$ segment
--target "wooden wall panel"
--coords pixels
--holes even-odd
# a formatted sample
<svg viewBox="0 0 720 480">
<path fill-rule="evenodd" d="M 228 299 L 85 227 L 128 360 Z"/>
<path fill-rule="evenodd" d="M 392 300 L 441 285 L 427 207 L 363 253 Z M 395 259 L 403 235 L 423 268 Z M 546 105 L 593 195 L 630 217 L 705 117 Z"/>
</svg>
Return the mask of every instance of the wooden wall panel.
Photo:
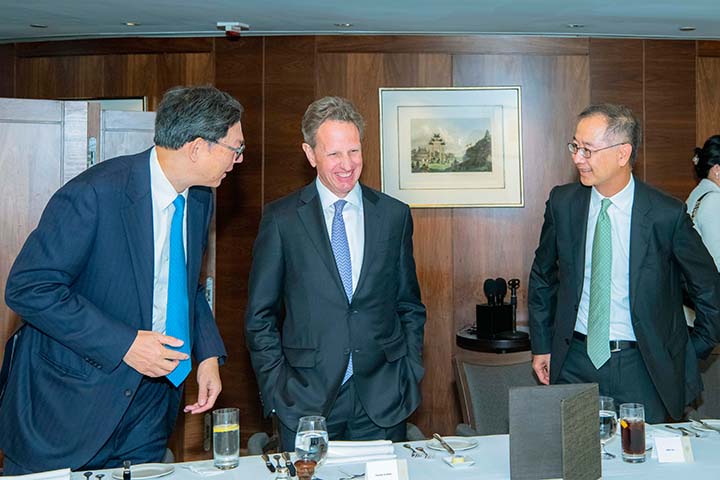
<svg viewBox="0 0 720 480">
<path fill-rule="evenodd" d="M 645 47 L 645 169 L 645 177 L 647 182 L 684 201 L 696 183 L 691 163 L 696 136 L 695 125 L 696 118 L 695 97 L 696 82 L 695 77 L 696 62 L 695 58 L 696 46 L 694 41 L 645 40 Z"/>
<path fill-rule="evenodd" d="M 524 208 L 495 208 L 455 209 L 453 221 L 454 281 L 454 317 L 456 330 L 475 321 L 475 305 L 484 301 L 482 285 L 485 278 L 520 278 L 521 284 L 518 295 L 518 325 L 527 326 L 527 283 L 542 223 L 545 202 L 552 187 L 577 180 L 576 171 L 565 146 L 575 131 L 576 115 L 589 101 L 589 64 L 587 56 L 456 56 L 454 62 L 454 81 L 456 86 L 473 85 L 520 85 L 522 89 L 522 144 L 525 203 Z"/>
<path fill-rule="evenodd" d="M 311 181 L 315 176 L 315 171 L 308 162 L 301 147 L 302 141 L 301 125 L 302 117 L 308 105 L 315 100 L 315 37 L 267 37 L 265 41 L 265 86 L 264 97 L 265 127 L 265 147 L 263 187 L 263 202 L 267 203 L 291 193 Z"/>
<path fill-rule="evenodd" d="M 247 283 L 251 262 L 251 251 L 258 227 L 262 210 L 263 126 L 263 54 L 264 40 L 260 37 L 250 37 L 232 41 L 222 38 L 216 39 L 216 86 L 237 98 L 245 108 L 242 122 L 246 145 L 243 164 L 236 165 L 217 190 L 217 238 L 216 319 L 228 352 L 228 362 L 221 370 L 224 389 L 217 403 L 219 407 L 236 407 L 240 409 L 241 445 L 245 447 L 248 436 L 257 431 L 269 431 L 270 427 L 262 418 L 262 411 L 258 399 L 258 388 L 245 344 L 244 325 L 243 319 L 247 302 Z"/>
<path fill-rule="evenodd" d="M 14 92 L 15 76 L 15 49 L 14 45 L 0 45 L 0 97 L 12 97 L 16 94 Z"/>
<path fill-rule="evenodd" d="M 370 36 L 356 35 L 345 35 L 341 36 L 317 36 L 317 48 L 320 53 L 436 53 L 463 54 L 524 54 L 557 55 L 586 55 L 588 51 L 588 39 L 508 36 L 437 36 L 403 35 Z"/>
<path fill-rule="evenodd" d="M 702 147 L 706 139 L 711 136 L 716 134 L 720 134 L 720 90 L 718 87 L 720 80 L 720 58 L 716 57 L 698 57 L 697 62 L 697 120 L 696 145 Z"/>
<path fill-rule="evenodd" d="M 610 103 L 623 104 L 631 108 L 644 127 L 644 40 L 606 39 L 590 39 L 590 102 L 594 104 L 603 103 Z M 644 150 L 645 146 L 644 142 L 639 146 L 634 172 L 638 178 L 645 180 Z"/>
</svg>

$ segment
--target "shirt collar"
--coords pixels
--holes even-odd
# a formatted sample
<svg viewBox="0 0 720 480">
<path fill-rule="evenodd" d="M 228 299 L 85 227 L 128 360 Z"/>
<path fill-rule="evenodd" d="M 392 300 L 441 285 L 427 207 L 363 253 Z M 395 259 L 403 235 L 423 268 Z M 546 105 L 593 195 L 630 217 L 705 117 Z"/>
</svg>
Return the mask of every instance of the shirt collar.
<svg viewBox="0 0 720 480">
<path fill-rule="evenodd" d="M 155 147 L 152 147 L 150 154 L 150 162 L 151 180 L 152 194 L 159 207 L 164 210 L 171 205 L 178 195 L 175 189 L 170 182 L 163 171 L 159 163 Z M 188 189 L 180 193 L 187 201 Z"/>
<path fill-rule="evenodd" d="M 315 181 L 323 210 L 324 210 L 332 206 L 339 199 L 341 198 L 332 193 L 320 180 L 317 176 Z M 351 191 L 342 199 L 345 200 L 351 205 L 362 210 L 362 189 L 358 181 Z"/>
<path fill-rule="evenodd" d="M 622 190 L 611 197 L 605 197 L 597 191 L 597 190 L 593 185 L 592 190 L 591 199 L 593 204 L 600 205 L 602 199 L 607 198 L 611 200 L 613 206 L 623 212 L 630 213 L 632 208 L 634 196 L 635 183 L 634 180 L 634 175 L 631 175 L 628 183 Z"/>
</svg>

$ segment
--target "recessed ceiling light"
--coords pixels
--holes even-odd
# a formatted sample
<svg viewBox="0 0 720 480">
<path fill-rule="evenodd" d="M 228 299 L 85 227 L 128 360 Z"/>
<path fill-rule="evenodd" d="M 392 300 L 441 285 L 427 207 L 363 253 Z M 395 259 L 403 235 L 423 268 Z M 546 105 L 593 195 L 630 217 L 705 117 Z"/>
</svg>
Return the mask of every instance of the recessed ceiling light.
<svg viewBox="0 0 720 480">
<path fill-rule="evenodd" d="M 696 30 L 696 27 L 692 26 L 683 26 L 679 27 L 680 32 L 681 31 L 687 32 Z"/>
<path fill-rule="evenodd" d="M 124 25 L 130 27 L 140 26 L 140 23 L 131 21 L 127 21 L 129 22 L 124 22 Z"/>
<path fill-rule="evenodd" d="M 335 23 L 334 26 L 342 28 L 349 28 L 353 26 L 353 24 L 351 23 Z"/>
<path fill-rule="evenodd" d="M 48 25 L 44 24 L 30 24 L 30 27 L 35 28 L 48 28 Z"/>
<path fill-rule="evenodd" d="M 584 28 L 585 26 L 584 24 L 574 23 L 570 23 L 566 25 L 569 28 Z"/>
</svg>

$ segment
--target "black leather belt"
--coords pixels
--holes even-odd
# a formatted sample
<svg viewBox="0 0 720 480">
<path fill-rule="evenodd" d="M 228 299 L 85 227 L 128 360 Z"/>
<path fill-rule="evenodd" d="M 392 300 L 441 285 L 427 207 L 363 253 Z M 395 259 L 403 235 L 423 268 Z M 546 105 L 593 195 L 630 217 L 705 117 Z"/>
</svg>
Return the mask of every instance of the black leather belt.
<svg viewBox="0 0 720 480">
<path fill-rule="evenodd" d="M 637 341 L 617 340 L 610 340 L 610 349 L 611 353 L 620 351 L 626 349 L 633 349 L 637 348 Z M 575 331 L 573 333 L 573 338 L 581 341 L 582 342 L 586 342 L 586 335 Z"/>
</svg>

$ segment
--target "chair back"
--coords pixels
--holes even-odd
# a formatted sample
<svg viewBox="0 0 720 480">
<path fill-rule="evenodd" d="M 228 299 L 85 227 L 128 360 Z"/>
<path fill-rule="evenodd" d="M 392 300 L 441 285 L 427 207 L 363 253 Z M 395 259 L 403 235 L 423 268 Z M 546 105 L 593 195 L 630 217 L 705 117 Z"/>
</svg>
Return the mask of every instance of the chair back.
<svg viewBox="0 0 720 480">
<path fill-rule="evenodd" d="M 470 425 L 480 435 L 505 434 L 509 433 L 509 388 L 516 386 L 534 386 L 539 384 L 532 370 L 531 352 L 527 351 L 503 354 L 474 352 L 460 353 L 454 357 L 455 373 L 462 412 L 463 422 Z"/>
</svg>

